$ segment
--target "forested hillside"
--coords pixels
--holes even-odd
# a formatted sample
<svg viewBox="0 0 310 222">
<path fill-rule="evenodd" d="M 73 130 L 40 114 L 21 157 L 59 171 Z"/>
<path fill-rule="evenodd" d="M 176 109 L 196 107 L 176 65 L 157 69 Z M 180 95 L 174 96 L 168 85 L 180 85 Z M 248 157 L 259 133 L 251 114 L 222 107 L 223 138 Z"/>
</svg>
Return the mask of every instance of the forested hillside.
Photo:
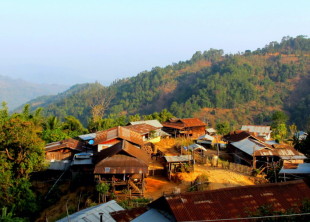
<svg viewBox="0 0 310 222">
<path fill-rule="evenodd" d="M 37 99 L 31 103 L 33 108 L 44 106 L 46 115 L 55 115 L 62 118 L 68 115 L 72 115 L 78 118 L 86 125 L 94 115 L 98 118 L 106 117 L 110 114 L 117 116 L 121 115 L 148 114 L 160 111 L 165 108 L 178 117 L 198 117 L 213 126 L 218 122 L 228 121 L 233 126 L 252 123 L 258 124 L 269 123 L 272 111 L 283 110 L 290 116 L 290 122 L 297 124 L 299 128 L 305 128 L 310 115 L 310 39 L 303 36 L 299 36 L 295 38 L 284 37 L 280 43 L 272 42 L 262 48 L 252 52 L 248 50 L 243 53 L 225 55 L 223 50 L 212 49 L 202 52 L 196 52 L 190 60 L 163 67 L 156 67 L 149 71 L 144 71 L 134 77 L 116 81 L 108 87 L 104 87 L 98 83 L 80 85 L 76 85 L 66 92 L 55 97 Z"/>
</svg>

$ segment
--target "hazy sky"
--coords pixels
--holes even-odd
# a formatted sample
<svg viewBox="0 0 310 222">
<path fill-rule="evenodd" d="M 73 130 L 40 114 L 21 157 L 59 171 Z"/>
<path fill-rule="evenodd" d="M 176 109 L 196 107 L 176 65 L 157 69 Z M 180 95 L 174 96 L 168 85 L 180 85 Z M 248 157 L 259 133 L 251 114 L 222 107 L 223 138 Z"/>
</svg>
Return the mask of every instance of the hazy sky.
<svg viewBox="0 0 310 222">
<path fill-rule="evenodd" d="M 253 50 L 263 47 L 271 41 L 281 41 L 283 36 L 310 35 L 310 0 L 279 0 L 274 1 L 266 0 L 201 0 L 140 0 L 117 1 L 91 0 L 0 0 L 0 74 L 15 78 L 21 78 L 29 81 L 49 83 L 69 84 L 98 81 L 106 85 L 110 84 L 113 80 L 136 75 L 140 72 L 156 66 L 165 66 L 175 62 L 187 60 L 197 51 L 203 51 L 211 48 L 223 49 L 225 53 L 231 53 L 242 52 L 247 49 Z"/>
</svg>

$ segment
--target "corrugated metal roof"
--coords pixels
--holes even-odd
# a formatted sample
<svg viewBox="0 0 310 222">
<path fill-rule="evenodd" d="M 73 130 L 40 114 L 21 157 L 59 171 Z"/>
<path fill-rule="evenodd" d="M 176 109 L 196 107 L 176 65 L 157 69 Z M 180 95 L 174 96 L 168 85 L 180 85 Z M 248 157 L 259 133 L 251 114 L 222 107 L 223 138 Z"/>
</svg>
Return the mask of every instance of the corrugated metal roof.
<svg viewBox="0 0 310 222">
<path fill-rule="evenodd" d="M 156 131 L 157 129 L 157 128 L 153 126 L 148 124 L 142 123 L 143 124 L 139 124 L 124 126 L 124 128 L 129 129 L 138 133 L 142 135 L 149 133 L 152 131 Z"/>
<path fill-rule="evenodd" d="M 206 126 L 206 124 L 204 122 L 197 118 L 186 118 L 184 119 L 180 119 L 181 122 L 185 124 L 185 127 L 189 127 L 202 126 Z"/>
<path fill-rule="evenodd" d="M 149 164 L 150 158 L 148 154 L 144 151 L 128 142 L 124 140 L 123 141 L 108 148 L 102 150 L 97 154 L 95 158 L 96 162 L 98 162 L 105 158 L 110 157 L 117 154 L 126 154 L 139 159 L 143 161 L 147 164 Z"/>
<path fill-rule="evenodd" d="M 253 155 L 253 152 L 256 151 L 260 150 L 264 148 L 266 148 L 266 146 L 252 139 L 246 138 L 245 139 L 235 142 L 233 142 L 230 144 L 242 151 L 250 155 Z M 264 151 L 265 153 L 265 150 Z"/>
<path fill-rule="evenodd" d="M 201 136 L 197 139 L 201 140 L 205 140 L 212 141 L 216 138 L 207 134 L 202 136 Z"/>
<path fill-rule="evenodd" d="M 271 133 L 270 126 L 266 126 L 250 125 L 242 125 L 241 130 L 247 131 L 255 133 L 258 133 L 260 135 L 266 135 Z"/>
<path fill-rule="evenodd" d="M 113 219 L 114 219 L 118 222 L 128 222 L 132 221 L 139 216 L 147 211 L 147 208 L 145 207 L 137 207 L 139 208 L 134 208 L 121 211 L 114 212 L 110 214 Z"/>
<path fill-rule="evenodd" d="M 283 166 L 279 173 L 280 174 L 285 174 L 283 173 L 288 174 L 310 174 L 310 163 L 305 163 L 301 164 L 298 164 L 297 168 L 291 169 L 293 168 L 288 169 Z"/>
<path fill-rule="evenodd" d="M 242 140 L 251 136 L 249 132 L 238 130 L 231 132 L 223 137 L 226 141 L 232 142 L 236 142 Z"/>
<path fill-rule="evenodd" d="M 264 150 L 260 150 L 255 153 L 256 156 L 277 156 L 284 160 L 291 159 L 306 159 L 306 156 L 294 149 L 293 147 L 286 145 L 277 144 L 276 149 L 275 147 L 267 152 L 264 148 Z"/>
<path fill-rule="evenodd" d="M 140 174 L 142 173 L 147 174 L 148 172 L 148 165 L 143 161 L 136 158 L 124 155 L 123 155 L 118 154 L 111 157 L 104 159 L 98 163 L 95 167 L 94 174 Z"/>
<path fill-rule="evenodd" d="M 52 160 L 47 162 L 49 163 L 48 169 L 51 170 L 63 170 L 61 171 L 68 169 L 70 167 L 71 163 L 71 161 L 69 160 Z"/>
<path fill-rule="evenodd" d="M 174 120 L 176 119 L 170 120 L 168 121 L 163 123 L 163 126 L 166 127 L 178 129 L 181 129 L 193 127 L 206 126 L 206 124 L 199 119 L 197 118 L 188 118 L 184 119 L 180 119 Z"/>
<path fill-rule="evenodd" d="M 120 126 L 103 131 L 100 131 L 96 133 L 96 137 L 94 143 L 94 145 L 97 145 L 106 141 L 111 140 L 116 138 L 120 138 L 131 142 L 139 145 L 143 145 L 144 142 L 143 141 L 142 136 L 138 133 Z"/>
<path fill-rule="evenodd" d="M 169 196 L 164 196 L 149 204 L 149 207 L 170 212 L 174 215 L 176 221 L 200 221 L 205 220 L 230 219 L 244 217 L 248 217 L 250 212 L 254 212 L 257 208 L 267 204 L 271 204 L 274 211 L 282 211 L 296 208 L 296 204 L 301 204 L 303 200 L 310 198 L 310 193 L 309 180 L 308 182 L 301 180 L 282 183 L 247 186 L 228 188 L 207 191 L 183 193 Z"/>
<path fill-rule="evenodd" d="M 200 150 L 207 151 L 207 149 L 202 146 L 198 144 L 192 144 L 188 146 L 188 149 L 193 150 L 202 149 Z"/>
<path fill-rule="evenodd" d="M 96 138 L 96 133 L 91 133 L 89 134 L 79 135 L 79 139 L 80 138 L 83 140 L 92 140 Z"/>
<path fill-rule="evenodd" d="M 82 151 L 85 147 L 86 149 L 86 144 L 84 142 L 70 138 L 68 139 L 67 139 L 57 142 L 50 143 L 45 146 L 45 151 L 50 152 L 48 151 L 53 151 L 65 148 L 73 149 L 75 150 Z"/>
<path fill-rule="evenodd" d="M 192 160 L 192 155 L 182 155 L 178 156 L 164 156 L 165 160 L 169 163 L 176 162 L 186 162 Z"/>
<path fill-rule="evenodd" d="M 165 222 L 169 222 L 171 221 L 162 214 L 155 209 L 150 209 L 138 217 L 131 221 L 134 222 Z"/>
<path fill-rule="evenodd" d="M 131 125 L 143 124 L 147 124 L 153 126 L 157 128 L 161 128 L 164 126 L 157 120 L 143 120 L 145 121 L 140 121 L 130 122 Z"/>
<path fill-rule="evenodd" d="M 100 213 L 103 213 L 103 221 L 108 222 L 115 222 L 115 221 L 110 215 L 111 211 L 112 212 L 123 210 L 124 210 L 120 205 L 119 206 L 115 200 L 111 200 L 111 201 L 92 207 L 84 209 L 71 215 L 69 215 L 69 221 L 67 217 L 65 217 L 57 221 L 58 222 L 66 222 L 68 221 L 73 222 L 77 222 L 100 221 Z"/>
<path fill-rule="evenodd" d="M 209 133 L 216 133 L 217 131 L 213 128 L 209 128 L 205 130 Z"/>
<path fill-rule="evenodd" d="M 93 163 L 93 153 L 84 153 L 82 154 L 77 154 L 75 155 L 71 164 L 72 166 L 75 165 L 92 165 Z"/>
<path fill-rule="evenodd" d="M 163 127 L 178 129 L 180 129 L 180 130 L 185 128 L 184 124 L 182 123 L 169 122 L 165 122 L 161 124 L 163 124 Z"/>
</svg>

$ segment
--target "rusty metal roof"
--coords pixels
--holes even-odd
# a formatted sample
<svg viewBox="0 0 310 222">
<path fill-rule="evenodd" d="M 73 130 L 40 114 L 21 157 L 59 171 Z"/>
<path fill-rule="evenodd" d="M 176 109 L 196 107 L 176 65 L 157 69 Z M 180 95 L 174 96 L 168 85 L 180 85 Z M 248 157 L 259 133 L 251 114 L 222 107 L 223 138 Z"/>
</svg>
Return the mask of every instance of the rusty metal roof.
<svg viewBox="0 0 310 222">
<path fill-rule="evenodd" d="M 150 158 L 148 154 L 143 150 L 124 140 L 123 141 L 116 144 L 111 147 L 101 150 L 100 152 L 96 154 L 95 161 L 96 162 L 98 162 L 105 158 L 110 157 L 117 154 L 123 154 L 128 155 L 134 157 L 143 161 L 148 165 L 150 160 Z"/>
<path fill-rule="evenodd" d="M 136 174 L 134 173 L 140 174 L 142 173 L 147 174 L 148 172 L 148 165 L 143 161 L 139 159 L 124 155 L 118 154 L 111 157 L 106 158 L 102 160 L 97 164 L 96 165 L 94 170 L 94 174 Z"/>
<path fill-rule="evenodd" d="M 257 156 L 278 156 L 282 159 L 306 159 L 306 156 L 299 152 L 297 150 L 290 146 L 286 145 L 281 145 L 283 146 L 276 146 L 279 148 L 275 148 L 268 150 L 269 151 L 263 149 L 263 150 L 256 151 L 255 154 Z M 274 145 L 273 146 L 274 148 Z"/>
<path fill-rule="evenodd" d="M 157 209 L 163 210 L 174 215 L 176 221 L 197 221 L 223 219 L 230 219 L 244 217 L 248 217 L 250 212 L 254 212 L 259 207 L 265 205 L 272 205 L 274 211 L 283 211 L 293 209 L 304 200 L 310 198 L 310 181 L 302 180 L 294 181 L 282 183 L 237 187 L 206 191 L 184 193 L 168 196 L 164 196 L 149 204 L 150 207 Z"/>
<path fill-rule="evenodd" d="M 48 151 L 53 151 L 65 148 L 74 149 L 72 150 L 82 151 L 86 148 L 86 144 L 84 142 L 70 138 L 68 139 L 67 139 L 57 142 L 50 143 L 45 146 L 45 151 L 50 152 Z"/>
<path fill-rule="evenodd" d="M 249 137 L 250 135 L 250 133 L 245 131 L 240 130 L 237 130 L 233 131 L 222 137 L 227 141 L 230 142 L 234 142 L 242 140 Z"/>
<path fill-rule="evenodd" d="M 119 211 L 111 213 L 110 214 L 113 219 L 118 222 L 128 222 L 133 220 L 139 216 L 147 211 L 147 208 L 145 207 L 140 207 L 136 208 L 124 210 Z"/>
<path fill-rule="evenodd" d="M 94 145 L 97 145 L 106 141 L 111 140 L 116 138 L 120 138 L 139 145 L 143 145 L 144 142 L 143 141 L 142 136 L 138 133 L 132 130 L 119 126 L 117 127 L 111 128 L 107 130 L 97 132 L 96 135 L 95 142 L 94 140 Z"/>
<path fill-rule="evenodd" d="M 157 129 L 157 127 L 152 126 L 148 124 L 142 123 L 143 124 L 139 124 L 124 126 L 124 128 L 129 129 L 138 133 L 142 135 L 149 133 L 152 131 L 158 130 Z"/>
<path fill-rule="evenodd" d="M 187 118 L 185 119 L 180 119 L 181 122 L 184 123 L 185 127 L 193 127 L 202 126 L 206 126 L 206 124 L 204 122 L 197 118 Z"/>
<path fill-rule="evenodd" d="M 168 121 L 161 124 L 165 127 L 166 127 L 178 129 L 181 129 L 193 127 L 206 126 L 206 124 L 199 119 L 197 118 L 187 118 L 185 119 L 171 119 Z"/>
</svg>

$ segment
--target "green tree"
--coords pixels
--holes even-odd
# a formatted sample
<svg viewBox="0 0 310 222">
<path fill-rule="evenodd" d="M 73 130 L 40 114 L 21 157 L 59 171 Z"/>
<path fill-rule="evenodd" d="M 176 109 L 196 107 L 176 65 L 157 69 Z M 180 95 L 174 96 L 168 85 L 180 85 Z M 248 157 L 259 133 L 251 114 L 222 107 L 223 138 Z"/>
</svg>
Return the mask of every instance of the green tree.
<svg viewBox="0 0 310 222">
<path fill-rule="evenodd" d="M 284 140 L 287 136 L 287 129 L 286 122 L 288 121 L 288 117 L 284 112 L 280 111 L 275 111 L 272 115 L 272 122 L 271 126 L 272 128 L 272 132 L 273 138 L 280 141 Z"/>
<path fill-rule="evenodd" d="M 0 208 L 6 207 L 14 210 L 17 215 L 23 215 L 23 217 L 31 216 L 38 208 L 36 197 L 31 188 L 31 184 L 29 181 L 30 174 L 34 171 L 41 170 L 44 166 L 44 142 L 40 139 L 39 135 L 41 132 L 41 128 L 37 126 L 33 118 L 25 118 L 31 114 L 25 112 L 22 114 L 14 114 L 8 117 L 6 121 L 1 121 L 0 128 L 0 185 L 1 189 L 0 194 Z"/>
<path fill-rule="evenodd" d="M 82 134 L 87 133 L 87 131 L 83 126 L 79 120 L 73 116 L 67 116 L 62 126 L 63 131 L 69 136 L 71 137 L 75 137 Z"/>
<path fill-rule="evenodd" d="M 230 132 L 230 126 L 229 122 L 225 121 L 226 122 L 221 122 L 216 124 L 216 129 L 218 133 L 218 134 L 223 135 L 224 135 Z"/>
<path fill-rule="evenodd" d="M 102 182 L 96 185 L 96 189 L 102 197 L 103 202 L 106 202 L 106 196 L 110 188 L 110 185 L 108 183 Z M 99 197 L 99 201 L 100 203 L 100 199 Z"/>
</svg>

